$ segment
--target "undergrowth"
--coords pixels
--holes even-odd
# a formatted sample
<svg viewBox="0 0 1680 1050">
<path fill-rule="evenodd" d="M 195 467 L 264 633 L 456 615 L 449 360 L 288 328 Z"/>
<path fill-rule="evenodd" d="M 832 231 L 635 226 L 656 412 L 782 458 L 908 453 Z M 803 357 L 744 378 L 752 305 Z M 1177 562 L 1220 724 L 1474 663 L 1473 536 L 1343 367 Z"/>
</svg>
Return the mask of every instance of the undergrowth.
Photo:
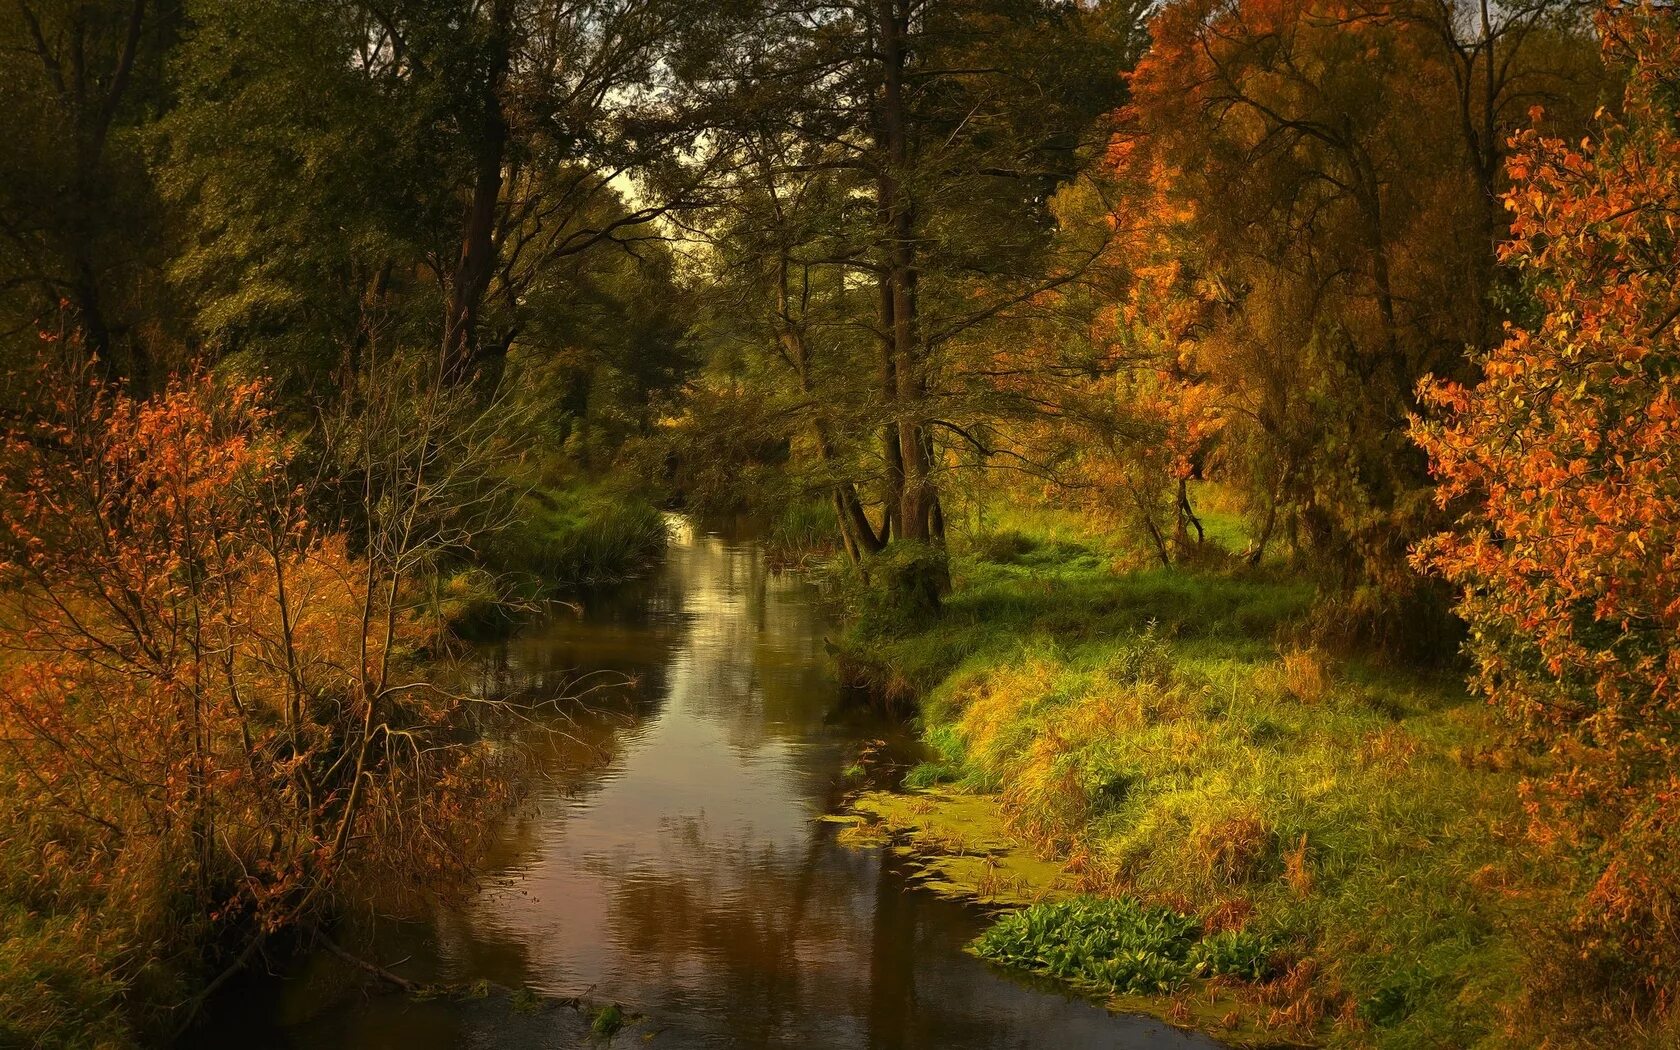
<svg viewBox="0 0 1680 1050">
<path fill-rule="evenodd" d="M 617 582 L 635 575 L 665 548 L 668 537 L 664 516 L 644 499 L 600 486 L 575 483 L 564 486 L 548 486 L 532 488 L 516 507 L 513 523 L 496 537 L 481 554 L 488 568 L 503 575 L 533 579 L 546 589 L 567 589 L 586 585 Z"/>
</svg>

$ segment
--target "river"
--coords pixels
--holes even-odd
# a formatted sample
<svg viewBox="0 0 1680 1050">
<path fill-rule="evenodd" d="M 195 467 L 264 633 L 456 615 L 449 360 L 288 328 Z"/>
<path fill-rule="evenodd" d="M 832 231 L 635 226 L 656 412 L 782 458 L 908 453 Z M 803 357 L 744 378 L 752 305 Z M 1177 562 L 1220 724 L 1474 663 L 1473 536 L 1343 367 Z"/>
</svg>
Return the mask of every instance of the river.
<svg viewBox="0 0 1680 1050">
<path fill-rule="evenodd" d="M 467 899 L 406 920 L 379 920 L 358 943 L 370 955 L 415 979 L 469 985 L 479 981 L 612 1003 L 646 1016 L 614 1045 L 899 1050 L 1022 1048 L 1212 1049 L 1217 1044 L 1147 1018 L 1122 1015 L 992 967 L 962 951 L 984 925 L 983 912 L 919 889 L 894 854 L 840 845 L 822 815 L 836 811 L 857 781 L 860 753 L 907 753 L 914 746 L 903 727 L 846 706 L 824 650 L 825 613 L 809 583 L 771 570 L 752 539 L 694 531 L 678 523 L 667 559 L 648 578 L 594 599 L 486 652 L 470 673 L 478 693 L 534 701 L 597 687 L 519 735 L 535 756 L 530 801 L 497 829 L 479 888 Z M 222 1001 L 194 1043 L 250 1049 L 388 1050 L 575 1045 L 577 1020 L 571 1011 L 520 1010 L 505 997 L 416 999 L 371 990 L 331 957 L 322 956 L 246 982 Z"/>
</svg>

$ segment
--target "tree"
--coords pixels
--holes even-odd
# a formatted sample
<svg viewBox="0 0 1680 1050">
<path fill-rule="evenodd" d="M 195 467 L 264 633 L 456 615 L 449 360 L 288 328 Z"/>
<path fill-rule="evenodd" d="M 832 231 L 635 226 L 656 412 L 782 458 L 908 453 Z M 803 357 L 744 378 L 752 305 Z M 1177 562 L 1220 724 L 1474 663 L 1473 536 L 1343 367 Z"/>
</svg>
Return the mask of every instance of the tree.
<svg viewBox="0 0 1680 1050">
<path fill-rule="evenodd" d="M 1452 95 L 1463 160 L 1476 185 L 1477 225 L 1485 250 L 1479 265 L 1464 275 L 1475 284 L 1474 301 L 1481 306 L 1473 347 L 1484 353 L 1497 334 L 1501 317 L 1495 301 L 1499 271 L 1493 264 L 1508 231 L 1501 196 L 1504 188 L 1507 142 L 1531 107 L 1539 105 L 1551 108 L 1563 127 L 1583 128 L 1603 77 L 1594 49 L 1582 46 L 1588 5 L 1575 0 L 1532 0 L 1498 5 L 1486 0 L 1421 0 L 1417 2 L 1377 5 L 1367 13 L 1375 20 L 1397 20 L 1421 26 L 1433 40 L 1451 76 Z"/>
<path fill-rule="evenodd" d="M 783 357 L 794 384 L 812 385 L 819 371 L 852 352 L 854 333 L 873 337 L 873 359 L 849 359 L 851 397 L 804 396 L 824 419 L 800 418 L 829 467 L 849 465 L 830 481 L 847 548 L 863 553 L 892 539 L 936 546 L 944 541 L 939 479 L 948 442 L 969 442 L 978 435 L 966 424 L 978 387 L 964 383 L 960 349 L 1046 286 L 1066 279 L 1071 262 L 1054 263 L 1049 200 L 1060 183 L 1076 175 L 1089 148 L 1092 120 L 1113 102 L 1120 51 L 1098 15 L 1068 5 L 1012 0 L 765 4 L 752 6 L 750 26 L 701 78 L 720 129 L 710 144 L 740 178 L 726 189 L 713 232 L 730 240 L 725 260 L 760 287 L 764 345 Z M 879 523 L 869 521 L 863 504 L 879 506 Z"/>
<path fill-rule="evenodd" d="M 1469 623 L 1474 685 L 1507 714 L 1519 740 L 1546 752 L 1550 773 L 1530 783 L 1533 834 L 1541 844 L 1561 847 L 1576 863 L 1570 950 L 1554 954 L 1546 993 L 1613 992 L 1643 1008 L 1663 1004 L 1680 975 L 1680 752 L 1680 705 L 1676 699 L 1680 621 L 1680 323 L 1680 135 L 1674 108 L 1680 93 L 1680 35 L 1670 10 L 1643 4 L 1611 6 L 1598 19 L 1608 59 L 1630 69 L 1621 118 L 1604 115 L 1594 137 L 1578 146 L 1534 128 L 1517 136 L 1510 161 L 1512 238 L 1504 253 L 1529 283 L 1538 310 L 1483 359 L 1480 382 L 1426 381 L 1421 396 L 1441 417 L 1413 420 L 1413 433 L 1430 456 L 1440 506 L 1462 511 L 1461 528 L 1420 544 L 1415 559 L 1459 588 L 1459 613 Z"/>
<path fill-rule="evenodd" d="M 673 202 L 623 195 L 628 177 L 675 170 L 689 134 L 677 108 L 660 95 L 664 64 L 688 22 L 706 23 L 675 0 L 501 0 L 465 6 L 426 0 L 373 3 L 345 0 L 299 8 L 277 0 L 233 0 L 194 7 L 194 30 L 179 61 L 183 100 L 169 122 L 175 147 L 162 175 L 174 201 L 193 216 L 176 278 L 195 293 L 200 329 L 224 350 L 283 337 L 320 357 L 355 341 L 371 312 L 402 345 L 434 344 L 457 381 L 494 372 L 532 318 L 527 292 L 568 259 L 601 246 L 630 247 L 655 235 L 648 223 Z"/>
<path fill-rule="evenodd" d="M 1189 300 L 1190 325 L 1174 322 L 1184 335 L 1185 373 L 1214 385 L 1221 424 L 1203 454 L 1245 493 L 1258 531 L 1257 557 L 1279 528 L 1320 578 L 1339 627 L 1371 630 L 1399 644 L 1434 644 L 1435 600 L 1406 564 L 1408 544 L 1435 526 L 1425 465 L 1404 436 L 1415 384 L 1423 374 L 1467 375 L 1467 350 L 1485 343 L 1494 282 L 1483 196 L 1481 140 L 1463 137 L 1464 73 L 1410 9 L 1295 2 L 1282 4 L 1184 2 L 1167 6 L 1154 19 L 1154 45 L 1129 81 L 1132 92 L 1110 160 L 1120 199 L 1115 221 L 1127 238 L 1146 247 L 1138 272 L 1170 260 L 1183 272 L 1176 291 Z M 1487 39 L 1497 68 L 1523 68 L 1534 76 L 1507 79 L 1491 99 L 1498 115 L 1530 84 L 1568 96 L 1563 79 L 1531 68 L 1538 50 L 1531 37 Z M 1140 276 L 1145 302 L 1128 296 L 1134 314 L 1161 296 Z M 1553 42 L 1563 54 L 1585 42 L 1563 35 Z M 1402 624 L 1413 629 L 1411 640 L 1389 633 Z"/>
<path fill-rule="evenodd" d="M 180 21 L 172 0 L 19 0 L 0 15 L 0 45 L 13 57 L 0 74 L 0 94 L 8 100 L 0 119 L 0 289 L 6 300 L 6 334 L 31 333 L 65 301 L 74 312 L 87 349 L 112 375 L 129 374 L 143 381 L 151 366 L 146 327 L 169 313 L 159 308 L 155 271 L 158 211 L 144 167 L 140 129 L 153 119 L 164 95 L 163 56 Z"/>
</svg>

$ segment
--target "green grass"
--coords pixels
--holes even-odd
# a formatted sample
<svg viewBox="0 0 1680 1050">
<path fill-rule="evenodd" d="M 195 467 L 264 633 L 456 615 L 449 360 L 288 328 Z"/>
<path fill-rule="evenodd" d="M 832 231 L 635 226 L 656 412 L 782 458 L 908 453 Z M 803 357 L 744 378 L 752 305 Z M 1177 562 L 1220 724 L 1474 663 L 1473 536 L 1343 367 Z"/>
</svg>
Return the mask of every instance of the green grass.
<svg viewBox="0 0 1680 1050">
<path fill-rule="evenodd" d="M 549 588 L 564 589 L 587 585 L 616 582 L 635 575 L 665 548 L 667 533 L 663 515 L 646 500 L 605 487 L 578 483 L 563 487 L 539 487 L 528 492 L 516 510 L 515 522 L 491 543 L 482 554 L 488 567 L 500 573 L 533 577 Z"/>
<path fill-rule="evenodd" d="M 953 544 L 955 589 L 932 622 L 915 622 L 861 600 L 845 649 L 852 668 L 885 689 L 919 697 L 923 733 L 937 757 L 911 773 L 912 786 L 942 784 L 995 795 L 1013 833 L 1042 853 L 1067 860 L 1086 894 L 1161 906 L 1277 948 L 1278 975 L 1252 997 L 1286 1031 L 1353 1045 L 1424 1046 L 1506 1045 L 1499 1012 L 1520 993 L 1518 950 L 1511 932 L 1524 881 L 1516 771 L 1494 750 L 1491 716 L 1456 680 L 1323 653 L 1298 642 L 1313 590 L 1273 569 L 1121 571 L 1128 561 L 1110 536 L 1079 538 L 1061 514 L 1041 530 L 1018 510 L 1006 528 Z M 987 955 L 1043 970 L 1054 957 L 1075 983 L 1136 991 L 1132 973 L 1073 964 L 1079 939 L 1123 935 L 1130 918 L 1100 936 L 1086 927 L 1102 918 L 1043 912 L 1026 948 L 1020 918 L 980 943 Z M 1177 947 L 1136 971 L 1145 985 L 1157 974 L 1182 974 L 1187 958 Z"/>
<path fill-rule="evenodd" d="M 766 531 L 766 546 L 772 559 L 784 563 L 804 562 L 812 558 L 833 554 L 837 549 L 835 512 L 829 500 L 807 497 L 790 499 L 780 504 L 770 516 Z"/>
</svg>

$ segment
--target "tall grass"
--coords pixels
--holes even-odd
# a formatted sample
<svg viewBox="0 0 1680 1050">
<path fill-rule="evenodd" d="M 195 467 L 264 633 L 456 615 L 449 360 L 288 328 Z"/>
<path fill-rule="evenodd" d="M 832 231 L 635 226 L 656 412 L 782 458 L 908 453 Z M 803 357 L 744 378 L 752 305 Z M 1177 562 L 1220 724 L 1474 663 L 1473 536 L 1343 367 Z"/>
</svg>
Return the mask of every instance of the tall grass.
<svg viewBox="0 0 1680 1050">
<path fill-rule="evenodd" d="M 790 498 L 779 504 L 770 516 L 766 530 L 766 552 L 774 563 L 782 565 L 801 565 L 835 555 L 839 548 L 838 528 L 833 507 L 830 501 L 816 497 Z"/>
<path fill-rule="evenodd" d="M 561 589 L 620 581 L 635 575 L 665 548 L 668 538 L 664 516 L 646 500 L 607 488 L 579 483 L 564 487 L 537 487 L 522 498 L 513 523 L 482 552 L 485 563 L 496 572 L 533 578 L 546 588 Z"/>
</svg>

